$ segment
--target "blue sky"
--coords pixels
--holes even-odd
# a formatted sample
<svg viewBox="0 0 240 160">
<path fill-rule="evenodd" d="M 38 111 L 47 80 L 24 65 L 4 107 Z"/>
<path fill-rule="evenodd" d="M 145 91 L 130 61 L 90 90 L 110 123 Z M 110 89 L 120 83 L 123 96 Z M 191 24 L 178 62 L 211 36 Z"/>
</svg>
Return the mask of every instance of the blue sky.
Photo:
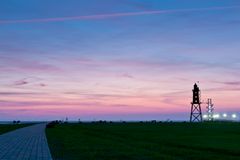
<svg viewBox="0 0 240 160">
<path fill-rule="evenodd" d="M 0 4 L 0 83 L 1 87 L 0 94 L 0 115 L 5 120 L 17 118 L 26 120 L 60 118 L 68 116 L 73 119 L 79 117 L 87 119 L 101 118 L 130 119 L 151 119 L 151 117 L 162 119 L 178 117 L 180 119 L 186 119 L 189 113 L 191 96 L 191 89 L 194 82 L 199 81 L 203 91 L 203 100 L 212 97 L 215 102 L 219 112 L 239 112 L 238 92 L 240 88 L 239 73 L 240 66 L 239 62 L 240 38 L 240 1 L 236 0 L 144 0 L 61 0 L 20 0 L 2 0 Z"/>
</svg>

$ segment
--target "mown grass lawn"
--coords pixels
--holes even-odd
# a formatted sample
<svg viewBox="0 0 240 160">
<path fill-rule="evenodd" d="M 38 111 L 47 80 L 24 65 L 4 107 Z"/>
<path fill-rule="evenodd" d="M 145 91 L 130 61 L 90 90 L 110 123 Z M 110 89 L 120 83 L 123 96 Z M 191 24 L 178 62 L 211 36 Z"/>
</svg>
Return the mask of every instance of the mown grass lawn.
<svg viewBox="0 0 240 160">
<path fill-rule="evenodd" d="M 28 126 L 30 124 L 0 124 L 0 134 L 2 134 L 16 129 Z"/>
<path fill-rule="evenodd" d="M 180 160 L 229 160 L 240 160 L 240 123 L 235 123 L 217 122 L 215 123 L 203 123 L 199 124 L 181 123 L 159 123 L 155 124 L 147 123 L 113 123 L 101 124 L 97 123 L 67 124 L 61 124 L 46 130 L 51 152 L 54 158 L 55 159 L 78 160 L 142 160 L 161 160 L 165 159 Z"/>
</svg>

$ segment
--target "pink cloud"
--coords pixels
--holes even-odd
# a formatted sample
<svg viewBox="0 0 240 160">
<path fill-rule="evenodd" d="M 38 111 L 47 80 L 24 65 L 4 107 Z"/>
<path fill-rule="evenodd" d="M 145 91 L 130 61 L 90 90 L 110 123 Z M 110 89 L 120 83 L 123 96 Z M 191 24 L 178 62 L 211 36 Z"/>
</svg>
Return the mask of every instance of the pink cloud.
<svg viewBox="0 0 240 160">
<path fill-rule="evenodd" d="M 3 96 L 13 96 L 26 95 L 42 95 L 43 93 L 29 92 L 0 92 L 0 95 Z"/>
<path fill-rule="evenodd" d="M 134 77 L 128 73 L 124 73 L 120 75 L 122 76 L 121 77 L 133 79 Z"/>
<path fill-rule="evenodd" d="M 44 102 L 40 101 L 0 101 L 0 105 L 3 106 L 0 110 L 14 110 L 19 109 L 38 110 L 42 110 L 46 113 L 48 109 L 53 109 L 60 110 L 60 112 L 68 111 L 72 111 L 76 110 L 81 111 L 91 111 L 93 115 L 96 114 L 118 113 L 148 113 L 155 112 L 159 111 L 159 113 L 169 112 L 169 109 L 162 107 L 151 105 L 145 106 L 147 105 L 141 104 L 142 105 L 134 104 L 136 105 L 130 104 L 119 104 L 121 103 L 112 104 L 96 102 L 67 102 L 61 101 L 63 102 L 53 101 Z"/>
</svg>

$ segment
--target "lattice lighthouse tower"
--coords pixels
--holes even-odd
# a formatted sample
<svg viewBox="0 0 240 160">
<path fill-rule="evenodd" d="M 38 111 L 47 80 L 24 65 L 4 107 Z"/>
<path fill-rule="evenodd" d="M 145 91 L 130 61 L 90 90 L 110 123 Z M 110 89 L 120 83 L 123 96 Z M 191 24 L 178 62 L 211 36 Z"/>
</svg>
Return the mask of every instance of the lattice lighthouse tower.
<svg viewBox="0 0 240 160">
<path fill-rule="evenodd" d="M 193 92 L 193 99 L 191 103 L 191 107 L 190 122 L 202 122 L 202 113 L 201 109 L 200 94 L 200 90 L 196 83 L 194 85 L 194 89 L 192 90 Z"/>
</svg>

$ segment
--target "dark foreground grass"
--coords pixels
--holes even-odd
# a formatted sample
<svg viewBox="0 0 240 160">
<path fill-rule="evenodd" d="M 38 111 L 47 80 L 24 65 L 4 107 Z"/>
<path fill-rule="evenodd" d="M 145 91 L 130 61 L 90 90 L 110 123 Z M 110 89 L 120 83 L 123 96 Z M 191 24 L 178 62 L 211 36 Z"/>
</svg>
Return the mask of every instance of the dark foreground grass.
<svg viewBox="0 0 240 160">
<path fill-rule="evenodd" d="M 81 124 L 64 124 L 58 125 L 54 128 L 47 129 L 47 136 L 52 154 L 55 159 L 76 160 L 147 160 L 160 160 L 164 159 L 183 160 L 231 160 L 240 160 L 240 123 L 219 123 L 204 123 L 200 124 L 180 123 L 159 123 L 155 124 L 147 123 L 131 123 L 119 124 L 115 123 L 109 124 L 90 124 L 85 123 Z"/>
<path fill-rule="evenodd" d="M 16 129 L 28 126 L 31 124 L 0 124 L 0 134 L 2 134 Z"/>
</svg>

